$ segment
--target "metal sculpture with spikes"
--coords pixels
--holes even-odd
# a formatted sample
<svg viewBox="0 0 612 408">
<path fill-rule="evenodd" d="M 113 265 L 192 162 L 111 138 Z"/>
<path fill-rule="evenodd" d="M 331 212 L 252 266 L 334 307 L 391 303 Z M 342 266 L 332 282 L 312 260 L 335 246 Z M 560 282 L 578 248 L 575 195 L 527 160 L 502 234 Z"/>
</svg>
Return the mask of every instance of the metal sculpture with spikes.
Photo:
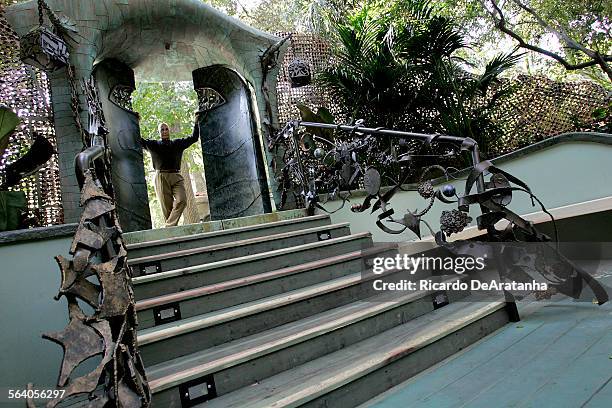
<svg viewBox="0 0 612 408">
<path fill-rule="evenodd" d="M 361 203 L 351 205 L 351 211 L 360 213 L 370 209 L 372 214 L 380 210 L 375 224 L 386 233 L 399 234 L 408 229 L 421 239 L 421 226 L 426 225 L 437 244 L 458 256 L 475 256 L 487 253 L 491 258 L 504 259 L 497 268 L 505 279 L 520 270 L 522 278 L 530 276 L 529 272 L 537 273 L 548 281 L 556 291 L 579 299 L 585 281 L 599 304 L 608 302 L 608 292 L 590 275 L 567 259 L 555 248 L 545 243 L 553 240 L 509 208 L 513 193 L 524 193 L 550 217 L 555 231 L 554 241 L 558 242 L 555 220 L 525 182 L 498 168 L 489 161 L 481 161 L 477 143 L 473 139 L 437 134 L 428 134 L 364 127 L 362 121 L 353 126 L 304 121 L 290 121 L 270 143 L 270 149 L 282 143 L 286 152 L 282 178 L 283 198 L 290 191 L 300 191 L 305 207 L 312 214 L 316 208 L 328 213 L 339 211 L 351 197 L 351 189 L 362 187 L 367 194 Z M 427 177 L 434 169 L 442 173 L 449 181 L 458 171 L 455 167 L 436 164 L 421 165 L 416 159 L 423 158 L 440 162 L 461 156 L 465 151 L 470 155 L 471 165 L 462 195 L 457 194 L 453 185 L 447 184 L 436 190 Z M 397 192 L 405 190 L 406 181 L 419 180 L 414 190 L 426 201 L 422 210 L 407 210 L 401 218 L 394 218 L 395 212 L 390 203 Z M 448 236 L 462 232 L 472 221 L 468 211 L 474 204 L 482 210 L 476 221 L 477 227 L 487 233 L 482 241 L 447 241 Z M 458 207 L 442 211 L 439 222 L 440 230 L 436 232 L 422 217 L 430 211 L 436 201 Z M 542 262 L 531 265 L 520 265 L 517 260 L 531 256 L 549 260 L 551 264 L 562 265 L 553 277 L 547 271 Z M 321 190 L 331 199 L 341 198 L 341 207 L 334 210 L 327 209 L 320 195 Z M 509 223 L 504 230 L 496 230 L 495 224 L 504 219 Z M 301 116 L 322 117 L 303 107 Z M 543 245 L 522 246 L 511 245 L 520 242 L 535 242 Z M 387 187 L 383 187 L 383 180 L 391 181 Z M 489 180 L 485 180 L 485 174 L 490 174 Z M 493 242 L 501 243 L 497 249 Z"/>
<path fill-rule="evenodd" d="M 40 30 L 25 38 L 26 43 L 38 40 L 42 31 L 46 40 L 55 43 L 56 47 L 24 47 L 25 53 L 22 57 L 27 62 L 51 70 L 66 64 L 74 122 L 83 139 L 84 149 L 75 159 L 76 174 L 81 191 L 80 204 L 84 209 L 69 252 L 73 258 L 55 257 L 61 272 L 61 284 L 56 300 L 65 297 L 68 303 L 69 323 L 61 332 L 43 334 L 43 337 L 60 345 L 65 350 L 58 380 L 58 387 L 64 391 L 61 396 L 48 402 L 45 406 L 52 408 L 70 398 L 85 394 L 88 399 L 87 407 L 122 407 L 126 408 L 149 407 L 151 395 L 137 343 L 135 302 L 131 284 L 131 271 L 127 261 L 127 253 L 114 204 L 110 168 L 111 157 L 105 138 L 108 132 L 94 79 L 81 80 L 82 92 L 88 103 L 89 122 L 87 127 L 82 123 L 79 113 L 79 98 L 74 68 L 69 60 L 64 38 L 70 31 L 52 11 L 44 0 L 38 0 Z M 72 379 L 75 369 L 85 361 L 98 356 L 100 360 L 96 368 L 87 374 Z M 55 33 L 51 33 L 43 28 L 43 12 L 47 13 Z M 125 92 L 119 90 L 115 97 L 120 104 L 127 104 Z M 87 304 L 94 312 L 87 314 L 80 305 Z M 28 398 L 27 407 L 35 407 L 34 402 Z"/>
<path fill-rule="evenodd" d="M 110 159 L 105 139 L 106 131 L 94 81 L 82 81 L 83 92 L 89 103 L 89 138 L 91 145 L 78 155 L 75 161 L 77 177 L 81 190 L 80 204 L 84 209 L 69 251 L 73 258 L 55 257 L 61 272 L 61 284 L 56 300 L 65 297 L 68 303 L 69 323 L 61 332 L 43 334 L 43 337 L 60 345 L 65 350 L 58 380 L 58 388 L 64 391 L 61 396 L 48 402 L 45 406 L 52 408 L 66 400 L 81 395 L 87 395 L 87 407 L 119 407 L 130 408 L 149 407 L 151 395 L 137 343 L 137 318 L 131 280 L 132 273 L 127 261 L 127 254 L 116 212 L 108 163 Z M 99 356 L 100 362 L 90 373 L 72 379 L 72 374 L 79 365 L 85 361 Z M 84 311 L 82 304 L 88 305 L 93 311 L 90 315 Z M 33 401 L 29 400 L 28 407 L 34 407 Z"/>
<path fill-rule="evenodd" d="M 136 329 L 137 325 L 134 296 L 131 285 L 131 271 L 127 263 L 127 251 L 123 242 L 112 199 L 94 178 L 91 169 L 86 169 L 84 176 L 81 200 L 84 211 L 70 249 L 71 260 L 61 256 L 55 257 L 61 272 L 61 284 L 56 300 L 65 297 L 68 303 L 69 323 L 61 332 L 43 334 L 43 337 L 60 345 L 65 350 L 58 380 L 58 388 L 65 391 L 62 397 L 49 401 L 46 406 L 50 408 L 71 397 L 81 394 L 88 395 L 88 407 L 149 407 L 151 397 L 136 340 Z M 94 371 L 74 379 L 70 376 L 82 362 L 95 356 L 102 356 Z M 89 305 L 94 310 L 90 315 L 85 312 L 79 302 Z M 93 277 L 98 283 L 92 282 Z"/>
</svg>

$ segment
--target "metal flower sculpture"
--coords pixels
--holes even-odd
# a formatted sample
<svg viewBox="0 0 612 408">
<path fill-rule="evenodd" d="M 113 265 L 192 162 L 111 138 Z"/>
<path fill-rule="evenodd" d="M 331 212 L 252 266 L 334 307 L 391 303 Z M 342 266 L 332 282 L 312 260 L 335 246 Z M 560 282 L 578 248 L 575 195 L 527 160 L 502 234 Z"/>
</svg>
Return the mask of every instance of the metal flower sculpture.
<svg viewBox="0 0 612 408">
<path fill-rule="evenodd" d="M 280 184 L 285 198 L 291 191 L 302 198 L 305 207 L 312 213 L 316 208 L 330 214 L 340 209 L 329 210 L 323 197 L 341 200 L 341 209 L 352 195 L 351 190 L 362 188 L 367 194 L 360 203 L 351 205 L 352 212 L 378 211 L 376 225 L 386 233 L 397 234 L 410 230 L 421 239 L 421 227 L 425 225 L 438 244 L 456 255 L 474 256 L 483 252 L 494 251 L 491 242 L 503 242 L 505 251 L 488 255 L 509 261 L 497 267 L 506 277 L 520 267 L 508 259 L 520 258 L 519 254 L 536 258 L 553 250 L 557 261 L 564 264 L 563 270 L 553 278 L 542 269 L 542 265 L 531 265 L 531 270 L 536 270 L 550 282 L 557 291 L 576 298 L 580 296 L 583 280 L 588 284 L 600 305 L 608 301 L 608 295 L 602 286 L 586 272 L 575 265 L 549 245 L 513 247 L 505 243 L 529 242 L 544 243 L 553 240 L 508 207 L 514 193 L 524 193 L 550 217 L 554 226 L 554 219 L 526 183 L 486 161 L 481 162 L 477 143 L 472 139 L 436 134 L 413 133 L 387 129 L 363 127 L 361 121 L 353 126 L 318 122 L 290 121 L 270 144 L 271 148 L 283 143 L 285 151 L 285 163 Z M 470 155 L 472 163 L 462 195 L 457 193 L 453 185 L 445 184 L 437 190 L 428 178 L 434 170 L 442 174 L 449 180 L 459 171 L 454 167 L 430 162 L 451 163 L 466 152 Z M 425 202 L 421 210 L 407 210 L 400 218 L 390 203 L 397 192 L 404 190 L 407 181 L 418 181 L 415 190 Z M 477 228 L 486 231 L 485 239 L 479 243 L 462 241 L 448 242 L 447 237 L 461 232 L 473 221 L 469 214 L 470 206 L 478 206 L 482 212 L 476 219 Z M 457 206 L 441 212 L 439 231 L 435 232 L 423 218 L 436 202 Z M 495 225 L 503 219 L 508 225 L 504 230 L 496 230 Z M 523 277 L 530 266 L 522 265 Z M 554 241 L 558 241 L 556 226 Z M 424 158 L 430 163 L 423 166 Z"/>
</svg>

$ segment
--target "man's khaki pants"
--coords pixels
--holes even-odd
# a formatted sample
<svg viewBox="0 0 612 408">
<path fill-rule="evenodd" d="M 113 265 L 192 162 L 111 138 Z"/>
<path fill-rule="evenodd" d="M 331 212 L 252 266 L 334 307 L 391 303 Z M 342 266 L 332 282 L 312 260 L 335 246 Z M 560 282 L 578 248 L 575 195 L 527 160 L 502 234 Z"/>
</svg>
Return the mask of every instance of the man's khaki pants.
<svg viewBox="0 0 612 408">
<path fill-rule="evenodd" d="M 165 227 L 176 226 L 186 206 L 186 194 L 184 184 L 184 180 L 180 173 L 172 172 L 163 172 L 157 171 L 155 181 L 155 187 L 156 193 L 161 205 L 162 212 L 165 218 Z"/>
</svg>

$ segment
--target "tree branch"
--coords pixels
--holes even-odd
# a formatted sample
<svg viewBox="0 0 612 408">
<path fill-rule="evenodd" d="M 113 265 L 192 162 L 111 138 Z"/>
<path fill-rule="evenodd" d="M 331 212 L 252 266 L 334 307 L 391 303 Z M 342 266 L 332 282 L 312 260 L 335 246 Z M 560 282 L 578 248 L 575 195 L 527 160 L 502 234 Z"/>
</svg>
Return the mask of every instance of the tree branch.
<svg viewBox="0 0 612 408">
<path fill-rule="evenodd" d="M 511 0 L 516 5 L 533 16 L 543 28 L 547 29 L 568 45 L 569 48 L 579 51 L 583 53 L 590 58 L 590 60 L 579 64 L 572 64 L 559 54 L 553 52 L 537 46 L 530 44 L 521 36 L 508 26 L 508 23 L 501 9 L 496 0 L 480 0 L 483 7 L 492 18 L 495 25 L 499 30 L 516 40 L 520 47 L 545 55 L 559 62 L 567 70 L 577 70 L 597 65 L 605 72 L 612 82 L 612 70 L 608 62 L 612 61 L 612 55 L 602 55 L 595 51 L 588 49 L 570 37 L 563 29 L 559 30 L 552 27 L 541 18 L 535 11 L 523 4 L 518 0 Z M 493 9 L 486 6 L 488 2 Z"/>
<path fill-rule="evenodd" d="M 236 2 L 240 7 L 245 16 L 250 19 L 253 19 L 251 15 L 249 13 L 246 7 L 238 0 L 236 0 Z"/>
<path fill-rule="evenodd" d="M 593 59 L 594 51 L 588 49 L 584 46 L 576 41 L 568 35 L 566 31 L 560 25 L 557 29 L 553 27 L 545 21 L 531 8 L 524 4 L 519 0 L 511 0 L 512 2 L 535 18 L 539 25 L 551 32 L 558 38 L 566 43 L 568 47 L 577 50 L 581 51 Z"/>
</svg>

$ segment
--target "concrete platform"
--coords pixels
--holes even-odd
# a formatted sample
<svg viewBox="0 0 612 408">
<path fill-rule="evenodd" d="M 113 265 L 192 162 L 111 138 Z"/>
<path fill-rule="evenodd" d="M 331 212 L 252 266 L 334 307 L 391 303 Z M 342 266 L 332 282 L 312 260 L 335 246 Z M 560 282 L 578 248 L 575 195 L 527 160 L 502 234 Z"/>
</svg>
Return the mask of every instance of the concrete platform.
<svg viewBox="0 0 612 408">
<path fill-rule="evenodd" d="M 364 404 L 359 408 L 439 408 L 462 407 L 476 408 L 505 407 L 612 408 L 612 303 L 599 306 L 586 302 L 577 302 L 567 298 L 554 298 L 546 302 L 519 303 L 522 321 L 507 326 L 416 376 Z M 612 268 L 609 264 L 599 277 L 609 288 L 612 281 Z"/>
</svg>

